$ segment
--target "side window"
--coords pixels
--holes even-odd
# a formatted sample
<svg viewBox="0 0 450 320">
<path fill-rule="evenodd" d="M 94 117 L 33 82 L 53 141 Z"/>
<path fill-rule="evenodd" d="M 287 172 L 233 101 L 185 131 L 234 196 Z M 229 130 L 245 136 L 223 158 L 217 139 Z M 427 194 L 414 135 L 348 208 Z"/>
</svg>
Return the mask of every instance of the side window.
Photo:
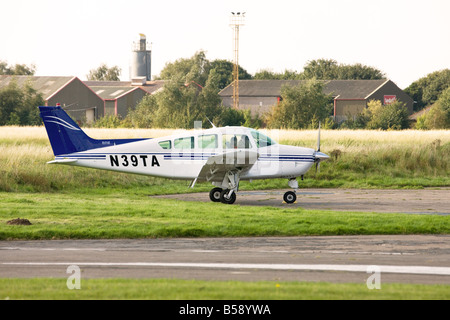
<svg viewBox="0 0 450 320">
<path fill-rule="evenodd" d="M 174 140 L 174 148 L 177 149 L 193 149 L 194 147 L 194 137 L 188 137 L 184 138 L 179 138 Z"/>
<path fill-rule="evenodd" d="M 163 141 L 159 142 L 160 147 L 164 149 L 171 149 L 171 141 L 169 140 L 165 141 Z"/>
<path fill-rule="evenodd" d="M 198 137 L 198 147 L 201 149 L 214 149 L 218 148 L 218 141 L 216 133 L 211 135 L 203 135 Z"/>
<path fill-rule="evenodd" d="M 249 139 L 247 135 L 241 134 L 237 134 L 233 135 L 223 135 L 223 148 L 228 149 L 247 149 L 251 148 L 251 144 Z"/>
</svg>

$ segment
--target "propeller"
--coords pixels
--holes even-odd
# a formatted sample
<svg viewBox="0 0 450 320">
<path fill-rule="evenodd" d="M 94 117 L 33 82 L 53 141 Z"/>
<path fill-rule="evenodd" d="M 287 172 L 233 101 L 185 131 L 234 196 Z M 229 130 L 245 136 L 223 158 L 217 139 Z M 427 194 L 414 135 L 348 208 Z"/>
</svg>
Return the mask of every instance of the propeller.
<svg viewBox="0 0 450 320">
<path fill-rule="evenodd" d="M 318 171 L 319 173 L 320 171 L 320 161 L 326 160 L 329 159 L 329 156 L 321 152 L 320 151 L 320 132 L 321 124 L 319 120 L 318 134 L 317 145 L 317 149 L 314 153 L 314 159 L 316 170 L 316 175 Z"/>
</svg>

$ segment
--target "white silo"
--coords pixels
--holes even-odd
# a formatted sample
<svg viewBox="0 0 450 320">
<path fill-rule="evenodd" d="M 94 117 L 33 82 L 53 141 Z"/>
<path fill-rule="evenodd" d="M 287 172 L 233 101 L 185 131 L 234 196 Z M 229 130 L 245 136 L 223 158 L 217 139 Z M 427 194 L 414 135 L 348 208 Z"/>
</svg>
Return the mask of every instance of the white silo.
<svg viewBox="0 0 450 320">
<path fill-rule="evenodd" d="M 139 42 L 134 42 L 133 45 L 131 64 L 130 76 L 130 80 L 141 78 L 145 77 L 146 82 L 151 80 L 151 50 L 147 50 L 147 43 L 145 34 L 140 34 L 140 38 Z"/>
</svg>

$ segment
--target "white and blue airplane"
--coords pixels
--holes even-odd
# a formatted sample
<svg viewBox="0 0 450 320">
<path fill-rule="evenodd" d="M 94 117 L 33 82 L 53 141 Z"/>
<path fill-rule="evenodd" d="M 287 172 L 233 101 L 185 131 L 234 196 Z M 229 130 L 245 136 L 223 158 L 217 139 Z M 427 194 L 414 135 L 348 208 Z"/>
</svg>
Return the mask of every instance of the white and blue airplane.
<svg viewBox="0 0 450 320">
<path fill-rule="evenodd" d="M 54 153 L 55 159 L 49 164 L 63 164 L 174 179 L 191 180 L 191 188 L 198 182 L 210 182 L 215 186 L 210 192 L 210 200 L 230 204 L 235 202 L 240 180 L 287 178 L 289 186 L 295 190 L 284 193 L 283 199 L 287 203 L 295 203 L 298 186 L 297 177 L 302 177 L 316 163 L 316 170 L 320 162 L 330 157 L 320 151 L 320 125 L 317 150 L 309 148 L 281 145 L 259 131 L 244 127 L 224 127 L 189 131 L 171 136 L 150 139 L 119 139 L 99 140 L 90 138 L 60 106 L 52 107 L 40 106 L 40 115 L 43 121 Z"/>
</svg>

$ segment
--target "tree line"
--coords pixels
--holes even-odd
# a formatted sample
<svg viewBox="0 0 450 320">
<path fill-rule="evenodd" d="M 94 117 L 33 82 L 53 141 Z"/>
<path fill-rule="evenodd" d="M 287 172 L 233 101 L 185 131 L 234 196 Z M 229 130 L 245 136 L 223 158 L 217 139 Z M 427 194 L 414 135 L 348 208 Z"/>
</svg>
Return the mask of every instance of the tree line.
<svg viewBox="0 0 450 320">
<path fill-rule="evenodd" d="M 295 87 L 285 85 L 281 91 L 281 102 L 265 115 L 255 116 L 248 111 L 238 110 L 223 106 L 218 92 L 233 82 L 233 63 L 226 60 L 207 60 L 205 52 L 201 51 L 189 58 L 182 58 L 166 64 L 157 79 L 165 80 L 164 90 L 155 94 L 146 96 L 124 119 L 108 116 L 96 122 L 95 126 L 122 127 L 192 128 L 195 121 L 201 120 L 207 127 L 210 119 L 215 125 L 241 125 L 250 127 L 291 128 L 295 129 L 316 128 L 319 121 L 327 128 L 405 129 L 409 127 L 405 105 L 400 101 L 383 107 L 380 101 L 370 101 L 367 108 L 360 114 L 338 124 L 331 119 L 332 111 L 332 97 L 323 93 L 323 80 L 342 79 L 383 79 L 386 75 L 378 69 L 360 64 L 346 65 L 331 59 L 321 59 L 308 61 L 301 72 L 286 70 L 282 73 L 275 73 L 268 70 L 260 70 L 253 76 L 239 65 L 239 78 L 243 80 L 252 79 L 309 80 Z M 412 83 L 405 91 L 417 102 L 414 106 L 416 110 L 432 105 L 431 111 L 417 120 L 417 129 L 450 128 L 450 69 L 430 73 L 431 74 Z M 42 96 L 28 83 L 21 88 L 13 80 L 8 86 L 0 90 L 0 125 L 34 125 L 41 124 L 36 106 L 43 103 Z M 99 68 L 91 70 L 87 76 L 88 80 L 107 80 L 118 81 L 121 71 L 117 66 L 110 68 L 103 63 Z M 21 65 L 10 66 L 0 60 L 0 74 L 21 74 L 34 75 L 36 67 Z"/>
</svg>

